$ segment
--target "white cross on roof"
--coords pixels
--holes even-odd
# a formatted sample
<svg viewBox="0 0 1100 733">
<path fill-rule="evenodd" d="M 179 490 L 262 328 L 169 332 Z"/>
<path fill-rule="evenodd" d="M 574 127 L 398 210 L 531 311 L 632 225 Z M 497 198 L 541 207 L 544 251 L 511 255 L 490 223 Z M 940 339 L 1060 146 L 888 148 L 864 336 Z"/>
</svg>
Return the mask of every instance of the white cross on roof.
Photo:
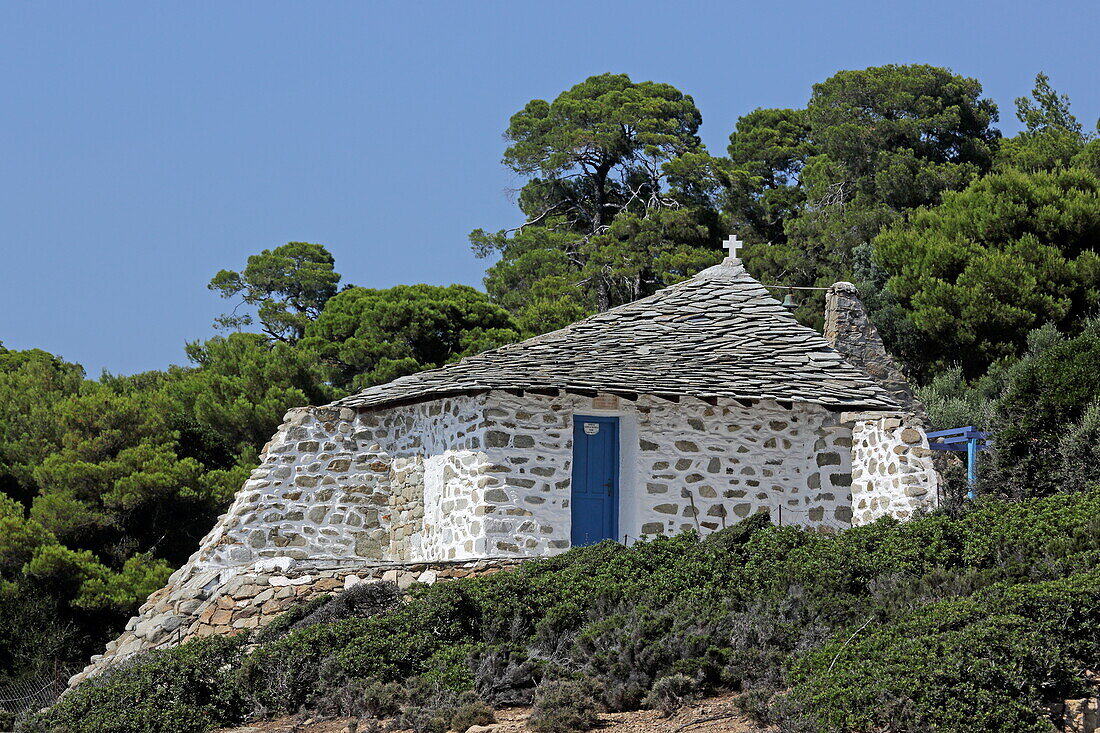
<svg viewBox="0 0 1100 733">
<path fill-rule="evenodd" d="M 722 246 L 729 251 L 729 257 L 734 259 L 738 258 L 738 253 L 744 243 L 738 240 L 737 235 L 731 234 L 723 244 Z"/>
</svg>

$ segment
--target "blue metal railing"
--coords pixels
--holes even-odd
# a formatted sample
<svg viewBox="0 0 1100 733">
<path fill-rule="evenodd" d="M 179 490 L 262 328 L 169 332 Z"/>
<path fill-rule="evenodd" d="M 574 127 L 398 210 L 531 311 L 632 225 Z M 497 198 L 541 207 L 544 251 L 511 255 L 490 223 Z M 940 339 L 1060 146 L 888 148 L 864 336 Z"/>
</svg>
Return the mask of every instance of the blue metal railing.
<svg viewBox="0 0 1100 733">
<path fill-rule="evenodd" d="M 929 440 L 929 447 L 933 450 L 963 452 L 967 452 L 967 474 L 968 486 L 967 499 L 974 499 L 978 472 L 978 453 L 983 450 L 987 450 L 991 443 L 991 433 L 979 431 L 973 426 L 964 427 L 930 432 L 926 434 Z"/>
</svg>

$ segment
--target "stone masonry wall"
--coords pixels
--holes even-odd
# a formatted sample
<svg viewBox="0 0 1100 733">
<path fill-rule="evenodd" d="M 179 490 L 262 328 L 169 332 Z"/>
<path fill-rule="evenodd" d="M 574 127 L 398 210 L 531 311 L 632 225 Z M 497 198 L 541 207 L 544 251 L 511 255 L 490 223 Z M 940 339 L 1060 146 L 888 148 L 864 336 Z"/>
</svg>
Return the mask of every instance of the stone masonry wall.
<svg viewBox="0 0 1100 733">
<path fill-rule="evenodd" d="M 639 473 L 645 477 L 645 492 L 638 491 L 636 532 L 641 535 L 672 534 L 694 528 L 704 534 L 733 524 L 757 512 L 768 512 L 774 521 L 810 527 L 842 528 L 850 523 L 850 432 L 838 423 L 835 415 L 819 407 L 798 404 L 786 409 L 774 402 L 765 401 L 747 406 L 737 403 L 725 404 L 661 405 L 642 409 L 639 415 Z"/>
<path fill-rule="evenodd" d="M 197 635 L 238 632 L 262 626 L 293 601 L 367 580 L 389 579 L 404 585 L 491 571 L 529 557 L 557 554 L 570 547 L 570 495 L 574 415 L 610 415 L 620 418 L 619 534 L 628 540 L 695 529 L 705 535 L 760 511 L 783 523 L 838 530 L 856 524 L 889 514 L 905 519 L 917 508 L 935 503 L 936 477 L 923 431 L 896 416 L 868 413 L 841 416 L 816 405 L 723 402 L 714 405 L 687 397 L 676 402 L 643 396 L 633 402 L 610 396 L 540 395 L 495 392 L 376 411 L 326 408 L 292 409 L 228 511 L 165 588 L 152 595 L 120 636 L 75 681 L 143 650 L 167 646 Z"/>
<path fill-rule="evenodd" d="M 908 520 L 917 509 L 936 507 L 938 501 L 938 477 L 932 462 L 932 455 L 925 432 L 915 420 L 881 413 L 843 414 L 842 419 L 852 428 L 852 499 L 855 525 L 865 524 L 885 515 Z"/>
<path fill-rule="evenodd" d="M 817 406 L 797 405 L 787 408 L 773 402 L 713 405 L 687 398 L 675 403 L 643 396 L 636 402 L 621 400 L 613 410 L 595 408 L 593 399 L 575 395 L 545 396 L 492 394 L 486 408 L 486 491 L 480 496 L 475 531 L 484 531 L 488 552 L 493 555 L 552 554 L 569 548 L 573 415 L 617 415 L 620 419 L 620 501 L 619 534 L 630 540 L 646 535 L 673 534 L 691 528 L 707 534 L 763 510 L 785 523 L 840 528 L 851 523 L 851 432 L 835 414 Z M 598 398 L 606 405 L 609 395 Z"/>
<path fill-rule="evenodd" d="M 462 517 L 463 487 L 478 483 L 484 464 L 479 456 L 481 407 L 471 398 L 456 398 L 373 412 L 360 412 L 347 408 L 305 408 L 288 412 L 284 423 L 263 452 L 261 465 L 253 471 L 230 507 L 184 568 L 199 569 L 247 565 L 264 558 L 418 561 L 428 559 L 453 559 L 462 545 L 473 548 Z M 450 501 L 448 512 L 438 510 Z M 427 518 L 424 507 L 432 506 Z"/>
<path fill-rule="evenodd" d="M 898 365 L 888 353 L 878 332 L 859 297 L 857 286 L 847 282 L 838 282 L 829 288 L 826 295 L 826 316 L 824 334 L 827 341 L 851 364 L 867 373 L 901 405 L 904 412 L 915 415 L 923 425 L 928 422 L 923 405 L 917 398 Z"/>
</svg>

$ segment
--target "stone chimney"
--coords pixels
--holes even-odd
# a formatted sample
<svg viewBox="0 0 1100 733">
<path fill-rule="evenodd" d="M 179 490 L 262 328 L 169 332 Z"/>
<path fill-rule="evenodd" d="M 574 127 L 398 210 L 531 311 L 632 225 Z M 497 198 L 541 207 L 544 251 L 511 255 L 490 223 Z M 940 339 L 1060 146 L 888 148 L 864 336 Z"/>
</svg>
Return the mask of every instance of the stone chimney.
<svg viewBox="0 0 1100 733">
<path fill-rule="evenodd" d="M 903 406 L 904 411 L 917 417 L 921 423 L 929 424 L 923 407 L 896 363 L 886 351 L 883 342 L 859 298 L 856 286 L 848 282 L 838 282 L 829 288 L 826 295 L 825 338 L 848 362 L 865 372 L 898 402 Z"/>
</svg>

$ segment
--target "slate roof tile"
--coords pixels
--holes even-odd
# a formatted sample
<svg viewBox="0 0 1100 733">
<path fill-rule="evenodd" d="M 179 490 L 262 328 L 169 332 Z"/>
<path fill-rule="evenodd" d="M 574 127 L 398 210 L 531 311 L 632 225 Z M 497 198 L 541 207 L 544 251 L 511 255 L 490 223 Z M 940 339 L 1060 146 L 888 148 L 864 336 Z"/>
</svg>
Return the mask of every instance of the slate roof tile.
<svg viewBox="0 0 1100 733">
<path fill-rule="evenodd" d="M 372 387 L 333 403 L 340 406 L 375 408 L 426 401 L 449 395 L 496 389 L 557 389 L 750 400 L 769 399 L 820 404 L 839 409 L 896 409 L 899 405 L 867 375 L 847 362 L 816 332 L 796 322 L 781 304 L 769 296 L 765 288 L 748 275 L 737 260 L 729 260 L 641 300 L 587 318 L 565 328 L 467 358 L 455 363 Z"/>
</svg>

